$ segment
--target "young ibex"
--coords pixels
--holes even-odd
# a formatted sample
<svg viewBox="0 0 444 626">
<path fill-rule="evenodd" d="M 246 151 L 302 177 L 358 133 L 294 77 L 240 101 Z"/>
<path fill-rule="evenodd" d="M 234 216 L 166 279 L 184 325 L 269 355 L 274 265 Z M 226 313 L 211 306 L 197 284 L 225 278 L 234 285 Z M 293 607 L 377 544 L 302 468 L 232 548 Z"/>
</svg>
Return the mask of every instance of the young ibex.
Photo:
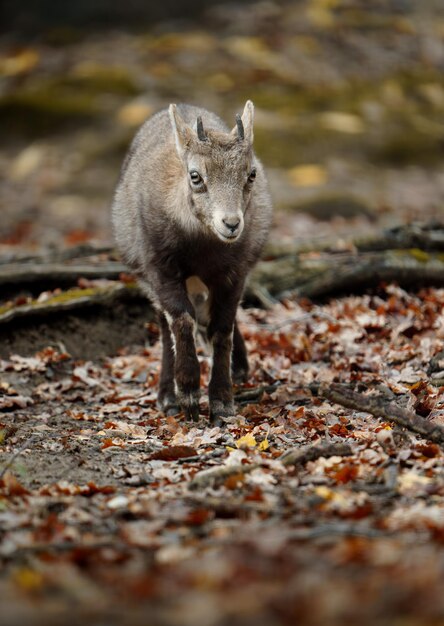
<svg viewBox="0 0 444 626">
<path fill-rule="evenodd" d="M 171 105 L 148 120 L 137 134 L 124 163 L 113 203 L 113 223 L 117 242 L 124 259 L 138 278 L 140 284 L 158 312 L 163 346 L 162 366 L 158 396 L 159 407 L 167 414 L 175 414 L 182 408 L 187 419 L 198 420 L 200 372 L 195 343 L 196 324 L 205 322 L 208 338 L 213 350 L 213 366 L 209 387 L 210 417 L 215 420 L 234 414 L 232 375 L 236 382 L 245 381 L 249 372 L 245 344 L 234 319 L 248 273 L 259 257 L 270 227 L 272 208 L 264 171 L 253 151 L 253 104 L 249 100 L 231 132 L 214 113 L 189 105 Z"/>
</svg>

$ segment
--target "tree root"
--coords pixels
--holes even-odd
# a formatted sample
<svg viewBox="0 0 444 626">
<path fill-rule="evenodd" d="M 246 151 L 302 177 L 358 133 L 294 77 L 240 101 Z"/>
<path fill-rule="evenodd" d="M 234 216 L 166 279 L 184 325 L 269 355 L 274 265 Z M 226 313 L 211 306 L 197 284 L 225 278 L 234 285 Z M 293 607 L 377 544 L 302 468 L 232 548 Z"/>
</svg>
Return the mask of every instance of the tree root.
<svg viewBox="0 0 444 626">
<path fill-rule="evenodd" d="M 387 396 L 382 394 L 370 394 L 366 395 L 356 392 L 348 386 L 344 384 L 333 383 L 329 385 L 321 385 L 318 390 L 318 394 L 322 397 L 341 406 L 372 414 L 373 415 L 394 422 L 400 426 L 418 434 L 429 440 L 439 444 L 444 445 L 444 427 L 430 422 L 412 411 L 401 407 L 395 402 L 387 399 Z"/>
</svg>

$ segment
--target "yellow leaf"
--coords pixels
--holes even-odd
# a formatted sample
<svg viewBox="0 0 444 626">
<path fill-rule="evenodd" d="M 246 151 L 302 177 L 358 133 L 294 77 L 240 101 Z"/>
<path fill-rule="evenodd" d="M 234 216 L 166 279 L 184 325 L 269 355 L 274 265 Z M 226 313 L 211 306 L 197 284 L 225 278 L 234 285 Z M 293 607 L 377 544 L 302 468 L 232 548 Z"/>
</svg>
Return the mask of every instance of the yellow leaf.
<svg viewBox="0 0 444 626">
<path fill-rule="evenodd" d="M 269 447 L 269 442 L 267 438 L 266 438 L 259 444 L 258 448 L 260 451 L 264 451 L 268 449 Z"/>
<path fill-rule="evenodd" d="M 228 74 L 224 73 L 217 73 L 211 75 L 207 80 L 208 86 L 217 91 L 223 92 L 228 91 L 233 88 L 234 84 L 233 80 Z"/>
<path fill-rule="evenodd" d="M 364 132 L 365 128 L 363 122 L 359 116 L 353 114 L 337 111 L 324 112 L 319 116 L 319 120 L 322 127 L 329 130 L 351 134 L 358 134 Z"/>
<path fill-rule="evenodd" d="M 334 503 L 337 505 L 342 506 L 346 504 L 347 500 L 344 495 L 325 486 L 318 486 L 315 490 L 315 494 L 327 501 Z"/>
<path fill-rule="evenodd" d="M 120 123 L 125 126 L 138 126 L 144 122 L 147 118 L 147 117 L 153 113 L 153 108 L 149 105 L 140 101 L 133 101 L 123 106 L 117 113 L 117 118 Z"/>
<path fill-rule="evenodd" d="M 5 58 L 0 58 L 0 75 L 7 76 L 13 76 L 31 71 L 38 63 L 40 58 L 38 52 L 32 49 L 24 49 L 17 54 L 9 56 Z"/>
<path fill-rule="evenodd" d="M 24 589 L 28 591 L 32 591 L 37 590 L 41 588 L 43 584 L 43 579 L 42 575 L 38 572 L 32 569 L 24 567 L 15 571 L 14 575 L 14 579 L 17 585 Z"/>
<path fill-rule="evenodd" d="M 256 447 L 257 443 L 255 437 L 250 433 L 248 433 L 248 434 L 240 438 L 236 441 L 236 444 L 237 448 L 251 448 Z"/>
<path fill-rule="evenodd" d="M 225 45 L 229 51 L 231 53 L 245 61 L 250 61 L 255 65 L 262 64 L 263 61 L 269 58 L 270 52 L 264 41 L 258 37 L 250 36 L 233 36 L 225 39 Z"/>
<path fill-rule="evenodd" d="M 325 486 L 319 486 L 315 488 L 315 491 L 316 495 L 324 499 L 325 500 L 329 500 L 333 499 L 335 494 L 332 490 Z"/>
<path fill-rule="evenodd" d="M 327 181 L 328 175 L 327 171 L 323 166 L 311 164 L 292 167 L 287 173 L 291 183 L 296 186 L 306 187 L 324 185 Z"/>
<path fill-rule="evenodd" d="M 174 69 L 172 65 L 166 62 L 159 61 L 159 62 L 152 65 L 148 68 L 149 73 L 155 77 L 161 79 L 165 78 L 169 78 L 173 73 Z"/>
<path fill-rule="evenodd" d="M 19 154 L 12 162 L 10 168 L 10 176 L 15 181 L 20 181 L 32 174 L 41 166 L 47 154 L 47 149 L 44 145 L 32 144 L 19 153 Z"/>
</svg>

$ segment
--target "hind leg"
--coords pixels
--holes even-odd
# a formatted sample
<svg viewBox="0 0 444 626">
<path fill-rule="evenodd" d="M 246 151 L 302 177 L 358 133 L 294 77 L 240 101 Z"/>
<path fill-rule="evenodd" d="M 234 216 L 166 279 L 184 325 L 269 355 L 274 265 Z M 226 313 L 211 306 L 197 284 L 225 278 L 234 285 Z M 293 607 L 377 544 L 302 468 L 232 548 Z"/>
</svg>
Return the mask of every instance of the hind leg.
<svg viewBox="0 0 444 626">
<path fill-rule="evenodd" d="M 236 321 L 235 320 L 233 335 L 233 346 L 231 366 L 233 382 L 239 384 L 247 382 L 249 369 L 246 346 L 243 338 L 240 332 Z"/>
</svg>

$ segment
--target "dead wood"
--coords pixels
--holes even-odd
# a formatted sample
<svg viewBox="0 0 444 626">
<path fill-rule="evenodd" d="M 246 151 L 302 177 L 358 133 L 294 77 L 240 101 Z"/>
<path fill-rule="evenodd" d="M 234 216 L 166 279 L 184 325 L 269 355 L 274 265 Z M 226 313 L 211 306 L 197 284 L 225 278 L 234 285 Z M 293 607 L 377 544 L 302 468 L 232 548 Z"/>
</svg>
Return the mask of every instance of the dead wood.
<svg viewBox="0 0 444 626">
<path fill-rule="evenodd" d="M 349 247 L 340 251 L 332 245 L 321 244 L 287 245 L 271 242 L 264 251 L 263 259 L 254 270 L 245 291 L 244 302 L 269 307 L 279 298 L 289 296 L 319 298 L 338 293 L 349 293 L 385 282 L 394 281 L 408 288 L 427 285 L 444 286 L 444 224 L 424 225 L 414 224 L 387 231 L 376 237 L 351 241 Z M 18 255 L 0 258 L 0 287 L 10 300 L 5 307 L 0 307 L 0 325 L 19 319 L 31 319 L 36 313 L 40 317 L 68 310 L 78 311 L 86 307 L 126 300 L 128 295 L 143 297 L 135 283 L 124 284 L 117 280 L 127 269 L 108 246 L 83 244 L 77 247 L 46 252 L 34 256 Z M 76 286 L 81 278 L 117 281 L 106 287 L 80 290 L 74 297 L 66 291 L 51 300 L 21 304 L 14 304 L 14 294 L 20 294 L 27 288 L 36 293 L 57 287 Z M 434 384 L 441 385 L 441 376 Z"/>
<path fill-rule="evenodd" d="M 234 398 L 237 404 L 247 404 L 260 402 L 265 392 L 266 393 L 273 393 L 278 387 L 277 383 L 270 385 L 264 385 L 257 387 L 246 389 L 241 389 L 234 394 Z"/>
<path fill-rule="evenodd" d="M 444 445 L 444 427 L 431 423 L 424 418 L 409 410 L 400 406 L 395 402 L 387 399 L 386 394 L 364 394 L 356 392 L 347 385 L 337 383 L 333 383 L 329 385 L 321 385 L 318 391 L 319 395 L 341 406 L 372 414 L 376 417 L 382 418 L 394 422 L 400 426 L 418 434 L 429 440 L 439 444 Z"/>
<path fill-rule="evenodd" d="M 0 307 L 0 325 L 23 317 L 28 318 L 37 315 L 43 315 L 73 310 L 89 306 L 109 304 L 124 297 L 128 297 L 131 293 L 127 285 L 117 282 L 106 286 L 85 290 L 77 290 L 56 295 L 44 301 L 35 300 L 30 303 L 8 307 Z"/>
<path fill-rule="evenodd" d="M 75 284 L 79 278 L 98 279 L 117 279 L 121 273 L 126 271 L 125 267 L 122 263 L 109 261 L 105 262 L 94 262 L 70 265 L 62 262 L 61 263 L 45 262 L 44 261 L 37 263 L 19 263 L 5 264 L 0 266 L 0 286 L 38 283 L 42 284 L 47 283 L 62 283 Z"/>
<path fill-rule="evenodd" d="M 337 444 L 333 443 L 329 443 L 325 444 L 310 445 L 303 448 L 294 448 L 287 451 L 278 458 L 284 466 L 288 466 L 292 465 L 296 466 L 306 464 L 307 462 L 316 460 L 319 458 L 323 457 L 327 458 L 333 456 L 349 456 L 353 454 L 352 448 L 349 444 L 341 443 Z"/>
<path fill-rule="evenodd" d="M 347 444 L 318 444 L 307 446 L 303 448 L 295 448 L 287 451 L 275 460 L 281 461 L 283 466 L 287 467 L 292 465 L 296 467 L 317 459 L 322 457 L 339 456 L 348 456 L 353 454 L 352 448 Z M 220 483 L 232 476 L 240 475 L 240 477 L 259 468 L 265 469 L 269 467 L 266 462 L 217 466 L 200 472 L 194 476 L 189 485 L 190 489 L 204 488 L 215 483 Z"/>
<path fill-rule="evenodd" d="M 389 531 L 379 530 L 379 529 L 361 526 L 357 524 L 344 524 L 339 523 L 335 524 L 324 524 L 308 528 L 296 528 L 291 530 L 289 534 L 289 539 L 296 541 L 303 541 L 321 538 L 349 537 L 377 538 L 391 536 L 393 533 Z"/>
</svg>

